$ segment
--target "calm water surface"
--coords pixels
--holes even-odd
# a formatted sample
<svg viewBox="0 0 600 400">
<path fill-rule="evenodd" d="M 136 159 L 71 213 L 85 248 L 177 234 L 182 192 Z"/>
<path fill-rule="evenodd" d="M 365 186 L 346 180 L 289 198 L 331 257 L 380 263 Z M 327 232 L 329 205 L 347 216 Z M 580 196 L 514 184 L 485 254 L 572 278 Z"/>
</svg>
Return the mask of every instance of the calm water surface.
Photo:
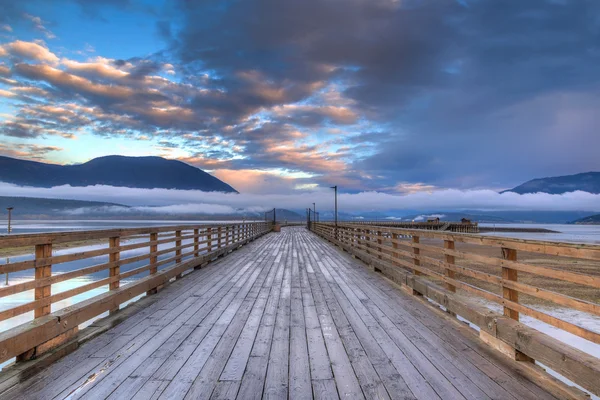
<svg viewBox="0 0 600 400">
<path fill-rule="evenodd" d="M 510 232 L 486 232 L 485 235 L 490 235 L 523 239 L 557 241 L 581 243 L 600 244 L 600 225 L 581 225 L 559 224 L 489 224 L 481 223 L 480 226 L 485 227 L 526 228 L 542 228 L 559 232 L 560 233 L 532 233 Z"/>
</svg>

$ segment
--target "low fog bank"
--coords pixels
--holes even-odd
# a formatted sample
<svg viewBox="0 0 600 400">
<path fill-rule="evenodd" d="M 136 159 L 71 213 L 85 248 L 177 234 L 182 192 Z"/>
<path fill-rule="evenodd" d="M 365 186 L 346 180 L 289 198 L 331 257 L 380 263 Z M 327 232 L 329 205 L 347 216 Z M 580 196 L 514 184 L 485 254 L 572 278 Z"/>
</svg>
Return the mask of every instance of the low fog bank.
<svg viewBox="0 0 600 400">
<path fill-rule="evenodd" d="M 132 212 L 142 212 L 170 214 L 222 214 L 248 212 L 258 213 L 272 209 L 273 207 L 300 210 L 312 206 L 313 202 L 317 203 L 318 210 L 333 210 L 333 190 L 325 189 L 310 191 L 296 191 L 289 194 L 242 194 L 198 191 L 194 190 L 144 189 L 98 185 L 85 187 L 58 186 L 51 188 L 23 187 L 0 182 L 0 195 L 98 201 L 117 203 L 127 205 L 131 208 L 111 207 L 110 211 L 127 213 Z M 463 210 L 502 211 L 571 211 L 580 210 L 600 212 L 600 194 L 593 194 L 579 191 L 556 195 L 544 193 L 528 194 L 505 193 L 501 194 L 491 190 L 463 190 L 447 189 L 428 192 L 420 192 L 402 195 L 377 192 L 364 192 L 353 194 L 342 193 L 338 197 L 339 209 L 348 212 L 362 212 L 404 210 L 433 210 L 440 211 Z M 86 210 L 75 209 L 72 214 L 82 213 Z"/>
</svg>

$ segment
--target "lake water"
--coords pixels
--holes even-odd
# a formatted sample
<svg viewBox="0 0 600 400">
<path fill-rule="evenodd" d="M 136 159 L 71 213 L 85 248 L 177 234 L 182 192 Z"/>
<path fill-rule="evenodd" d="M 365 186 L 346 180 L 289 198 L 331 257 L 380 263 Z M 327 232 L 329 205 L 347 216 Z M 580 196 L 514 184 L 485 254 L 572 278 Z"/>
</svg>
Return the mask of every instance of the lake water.
<svg viewBox="0 0 600 400">
<path fill-rule="evenodd" d="M 225 223 L 242 222 L 242 220 L 214 221 L 191 220 L 187 221 L 175 220 L 147 221 L 149 220 L 16 220 L 11 223 L 11 228 L 12 234 L 36 233 L 49 232 L 109 229 L 120 228 L 128 228 L 160 226 L 189 225 L 207 223 Z M 0 228 L 0 235 L 7 234 L 7 228 L 6 221 L 0 221 L 2 225 Z"/>
<path fill-rule="evenodd" d="M 516 228 L 541 228 L 560 232 L 558 233 L 536 233 L 514 232 L 486 232 L 485 235 L 490 235 L 523 239 L 571 242 L 577 243 L 600 244 L 600 225 L 582 225 L 560 224 L 494 224 L 480 223 L 479 227 L 491 227 Z"/>
</svg>

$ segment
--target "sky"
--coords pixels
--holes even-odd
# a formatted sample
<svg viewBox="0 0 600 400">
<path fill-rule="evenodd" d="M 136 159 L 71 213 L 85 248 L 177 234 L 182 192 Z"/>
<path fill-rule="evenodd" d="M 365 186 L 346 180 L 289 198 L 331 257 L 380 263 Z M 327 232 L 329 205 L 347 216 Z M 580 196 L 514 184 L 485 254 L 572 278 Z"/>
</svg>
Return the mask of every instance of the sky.
<svg viewBox="0 0 600 400">
<path fill-rule="evenodd" d="M 600 2 L 593 0 L 205 0 L 170 1 L 150 0 L 84 0 L 24 1 L 0 0 L 0 155 L 61 164 L 82 163 L 99 156 L 114 154 L 135 156 L 154 155 L 177 159 L 208 171 L 247 195 L 270 195 L 302 193 L 339 186 L 342 193 L 355 194 L 374 192 L 393 194 L 495 192 L 535 178 L 600 170 L 600 68 Z"/>
</svg>

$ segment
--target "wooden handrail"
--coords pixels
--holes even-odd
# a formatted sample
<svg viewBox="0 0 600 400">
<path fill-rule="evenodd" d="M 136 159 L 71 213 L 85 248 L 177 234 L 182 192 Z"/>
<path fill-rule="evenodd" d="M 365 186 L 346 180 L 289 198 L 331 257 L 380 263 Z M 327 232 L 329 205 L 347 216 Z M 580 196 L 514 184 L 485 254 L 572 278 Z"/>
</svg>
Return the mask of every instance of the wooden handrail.
<svg viewBox="0 0 600 400">
<path fill-rule="evenodd" d="M 30 323 L 26 323 L 0 333 L 0 363 L 16 356 L 18 360 L 25 360 L 39 355 L 41 350 L 49 350 L 50 346 L 44 344 L 50 341 L 55 345 L 60 343 L 59 337 L 71 335 L 78 330 L 78 325 L 107 311 L 117 312 L 121 304 L 140 294 L 153 294 L 172 278 L 179 279 L 186 270 L 197 268 L 220 255 L 225 254 L 271 230 L 273 225 L 269 222 L 187 225 L 32 234 L 0 236 L 0 248 L 30 247 L 30 253 L 35 249 L 35 259 L 0 266 L 0 273 L 35 270 L 34 279 L 0 288 L 0 298 L 34 290 L 35 297 L 29 302 L 0 311 L 0 322 L 35 310 L 35 319 Z M 52 304 L 103 286 L 107 287 L 107 293 L 70 305 L 68 309 L 78 310 L 76 323 L 69 325 L 63 320 L 65 313 L 61 310 L 51 313 Z M 106 270 L 105 277 L 75 288 L 53 294 L 51 285 Z M 52 255 L 53 244 L 86 242 L 107 247 L 61 255 Z M 54 273 L 61 264 L 89 259 L 89 265 L 63 273 Z M 122 281 L 142 273 L 150 275 L 126 284 Z M 138 255 L 125 256 L 124 251 L 149 249 Z M 148 259 L 148 264 L 128 269 L 123 267 Z M 92 261 L 97 257 L 106 257 L 104 262 Z M 52 326 L 40 331 L 41 327 L 48 324 Z M 52 320 L 59 326 L 51 325 Z"/>
<path fill-rule="evenodd" d="M 523 329 L 522 325 L 505 324 L 504 319 L 518 322 L 521 315 L 526 315 L 600 345 L 600 332 L 563 319 L 535 306 L 536 301 L 550 302 L 574 312 L 600 316 L 600 306 L 592 290 L 600 288 L 600 245 L 567 243 L 494 237 L 461 233 L 438 232 L 434 230 L 406 229 L 380 225 L 372 226 L 362 223 L 313 223 L 309 227 L 317 234 L 337 244 L 400 283 L 409 293 L 426 296 L 444 306 L 447 311 L 465 318 L 479 327 L 481 338 L 506 353 L 509 346 L 515 360 L 532 361 L 542 356 L 539 344 L 522 340 L 510 330 L 497 330 L 496 326 L 502 321 L 502 326 Z M 597 394 L 600 389 L 600 360 L 572 349 L 584 367 L 567 362 L 561 349 L 565 344 L 557 341 L 550 348 L 556 355 L 543 360 L 545 364 Z M 471 297 L 483 299 L 489 304 L 497 304 L 503 308 L 503 314 L 482 314 L 474 303 L 467 300 Z M 565 262 L 587 263 L 596 268 L 587 273 L 568 271 Z M 591 298 L 578 298 L 579 293 L 568 288 L 590 288 Z M 534 277 L 540 277 L 555 284 L 558 288 L 544 287 L 548 283 Z M 547 265 L 549 257 L 561 267 L 553 268 Z M 491 324 L 488 315 L 494 316 Z M 530 298 L 520 299 L 520 294 Z"/>
</svg>

